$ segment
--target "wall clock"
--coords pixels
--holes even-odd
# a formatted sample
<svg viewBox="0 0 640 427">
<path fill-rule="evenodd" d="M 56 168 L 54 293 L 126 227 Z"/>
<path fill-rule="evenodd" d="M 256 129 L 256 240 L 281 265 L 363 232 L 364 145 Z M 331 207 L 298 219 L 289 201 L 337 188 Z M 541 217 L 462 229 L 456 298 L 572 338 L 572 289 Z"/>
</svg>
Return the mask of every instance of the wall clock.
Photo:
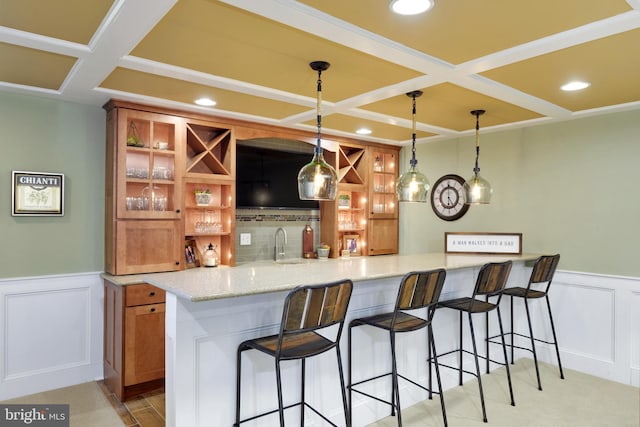
<svg viewBox="0 0 640 427">
<path fill-rule="evenodd" d="M 466 214 L 469 208 L 469 204 L 465 204 L 464 191 L 463 187 L 465 180 L 461 176 L 453 174 L 447 174 L 438 179 L 432 188 L 431 197 L 431 203 L 433 210 L 438 217 L 444 220 L 449 221 L 457 220 Z"/>
</svg>

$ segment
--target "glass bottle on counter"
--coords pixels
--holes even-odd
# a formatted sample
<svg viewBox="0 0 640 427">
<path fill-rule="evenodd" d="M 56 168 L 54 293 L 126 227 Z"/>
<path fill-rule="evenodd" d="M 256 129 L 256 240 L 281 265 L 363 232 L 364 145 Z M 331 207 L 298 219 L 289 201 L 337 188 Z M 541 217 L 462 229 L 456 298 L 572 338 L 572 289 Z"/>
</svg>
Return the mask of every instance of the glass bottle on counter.
<svg viewBox="0 0 640 427">
<path fill-rule="evenodd" d="M 209 243 L 207 248 L 203 254 L 203 263 L 205 267 L 216 267 L 218 264 L 218 254 L 216 250 L 216 245 Z"/>
<path fill-rule="evenodd" d="M 313 231 L 312 227 L 307 223 L 303 230 L 303 258 L 315 258 L 314 249 L 314 240 Z"/>
</svg>

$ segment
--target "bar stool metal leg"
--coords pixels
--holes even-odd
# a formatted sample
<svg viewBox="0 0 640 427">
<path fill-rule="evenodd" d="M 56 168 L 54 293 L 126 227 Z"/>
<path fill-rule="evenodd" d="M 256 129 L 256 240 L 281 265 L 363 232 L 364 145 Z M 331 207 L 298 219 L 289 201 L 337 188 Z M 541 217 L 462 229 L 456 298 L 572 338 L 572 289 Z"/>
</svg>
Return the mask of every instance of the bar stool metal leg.
<svg viewBox="0 0 640 427">
<path fill-rule="evenodd" d="M 476 346 L 474 329 L 473 325 L 472 316 L 469 311 L 468 315 L 471 337 L 474 358 L 476 369 L 477 377 L 479 388 L 481 404 L 483 416 L 483 420 L 486 424 L 487 420 L 484 397 L 480 369 L 478 359 L 477 346 Z"/>
<path fill-rule="evenodd" d="M 514 328 L 514 321 L 513 300 L 513 295 L 511 295 L 510 298 L 510 332 L 511 330 L 510 337 L 511 341 L 510 345 L 511 351 L 511 364 L 514 364 L 514 332 L 513 334 Z"/>
<path fill-rule="evenodd" d="M 463 313 L 461 310 L 459 313 L 459 340 L 460 344 L 459 351 L 459 385 L 462 386 L 463 382 L 463 336 L 462 327 L 463 317 Z"/>
<path fill-rule="evenodd" d="M 236 374 L 236 420 L 233 427 L 238 427 L 240 422 L 240 412 L 241 380 L 241 360 L 242 350 L 239 348 L 237 351 L 237 356 L 236 367 L 237 365 Z"/>
<path fill-rule="evenodd" d="M 535 345 L 535 341 L 533 333 L 530 311 L 528 303 L 528 299 L 524 298 L 524 302 L 528 325 L 529 334 L 535 369 L 538 386 L 538 390 L 542 391 L 538 362 L 537 354 Z"/>
<path fill-rule="evenodd" d="M 555 328 L 551 311 L 550 302 L 548 296 L 549 295 L 545 295 L 551 326 L 552 332 L 558 363 L 560 374 L 561 379 L 564 379 L 564 376 L 561 362 L 560 358 L 560 354 L 558 344 L 558 340 L 557 340 Z"/>
<path fill-rule="evenodd" d="M 352 354 L 351 350 L 352 346 L 352 328 L 348 326 L 348 348 L 348 357 L 347 361 L 348 367 L 347 387 L 348 395 L 348 406 L 349 410 L 348 415 L 348 421 L 347 425 L 351 426 L 353 422 L 352 411 L 353 413 L 352 394 Z"/>
<path fill-rule="evenodd" d="M 486 358 L 485 356 L 486 368 L 486 374 L 490 374 L 490 361 L 489 344 L 488 340 L 485 340 L 485 352 Z M 486 335 L 484 336 L 488 337 L 489 335 L 489 315 L 488 311 L 485 315 L 485 327 Z"/>
<path fill-rule="evenodd" d="M 445 427 L 449 425 L 448 424 L 446 413 L 445 405 L 443 396 L 443 392 L 440 373 L 439 366 L 437 358 L 437 353 L 432 329 L 432 325 L 429 325 L 429 342 L 428 344 L 430 353 L 433 352 L 433 360 L 435 364 L 436 379 L 438 386 L 441 409 L 443 417 L 444 425 Z M 432 392 L 431 385 L 431 367 L 429 362 L 429 398 L 431 399 Z"/>
<path fill-rule="evenodd" d="M 275 365 L 276 377 L 277 387 L 278 407 L 280 423 L 281 426 L 284 427 L 284 412 L 283 403 L 282 386 L 280 366 L 279 362 L 276 359 Z M 304 406 L 301 406 L 302 413 L 304 413 Z"/>
<path fill-rule="evenodd" d="M 300 415 L 301 422 L 301 426 L 304 426 L 305 410 L 304 411 L 305 405 L 305 385 L 306 363 L 306 359 L 303 358 L 301 361 L 301 417 Z"/>
<path fill-rule="evenodd" d="M 343 373 L 342 359 L 339 347 L 336 347 L 336 352 L 338 368 L 340 378 L 340 382 L 342 398 L 345 421 L 347 426 L 351 426 L 350 406 L 347 405 L 347 400 L 345 383 Z"/>
<path fill-rule="evenodd" d="M 396 406 L 397 408 L 397 417 L 398 425 L 402 427 L 402 419 L 401 414 L 399 394 L 398 377 L 396 355 L 396 349 L 395 334 L 391 330 L 390 335 L 391 350 L 392 362 L 392 393 L 391 416 L 396 416 Z"/>
<path fill-rule="evenodd" d="M 502 344 L 504 360 L 504 367 L 505 365 L 508 381 L 508 385 L 510 394 L 511 402 L 511 406 L 515 406 L 515 403 L 511 378 L 509 365 L 507 355 L 502 319 L 499 305 L 496 310 L 497 312 L 501 338 L 502 338 Z"/>
</svg>

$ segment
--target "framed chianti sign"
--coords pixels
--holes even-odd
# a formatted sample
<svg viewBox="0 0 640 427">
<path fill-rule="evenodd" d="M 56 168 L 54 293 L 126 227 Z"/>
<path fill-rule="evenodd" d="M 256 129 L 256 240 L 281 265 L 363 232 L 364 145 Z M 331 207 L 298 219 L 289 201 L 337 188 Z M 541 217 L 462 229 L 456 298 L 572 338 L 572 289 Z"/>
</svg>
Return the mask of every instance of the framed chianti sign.
<svg viewBox="0 0 640 427">
<path fill-rule="evenodd" d="M 445 232 L 445 253 L 490 254 L 522 254 L 522 233 L 505 233 L 457 232 Z"/>
<path fill-rule="evenodd" d="M 64 216 L 64 175 L 57 173 L 31 172 L 20 171 L 12 171 L 12 216 Z"/>
</svg>

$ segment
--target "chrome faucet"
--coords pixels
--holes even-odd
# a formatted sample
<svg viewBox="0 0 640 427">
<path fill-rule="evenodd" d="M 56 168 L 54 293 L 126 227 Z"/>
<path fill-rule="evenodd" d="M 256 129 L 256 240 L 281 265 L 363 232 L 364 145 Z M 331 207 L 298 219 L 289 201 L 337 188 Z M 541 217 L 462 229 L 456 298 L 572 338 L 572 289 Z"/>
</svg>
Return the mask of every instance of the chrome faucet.
<svg viewBox="0 0 640 427">
<path fill-rule="evenodd" d="M 280 227 L 276 230 L 275 235 L 274 258 L 276 261 L 281 260 L 286 258 L 285 250 L 287 243 L 287 234 L 285 228 Z M 279 246 L 279 235 L 282 235 L 282 239 L 281 246 Z"/>
</svg>

